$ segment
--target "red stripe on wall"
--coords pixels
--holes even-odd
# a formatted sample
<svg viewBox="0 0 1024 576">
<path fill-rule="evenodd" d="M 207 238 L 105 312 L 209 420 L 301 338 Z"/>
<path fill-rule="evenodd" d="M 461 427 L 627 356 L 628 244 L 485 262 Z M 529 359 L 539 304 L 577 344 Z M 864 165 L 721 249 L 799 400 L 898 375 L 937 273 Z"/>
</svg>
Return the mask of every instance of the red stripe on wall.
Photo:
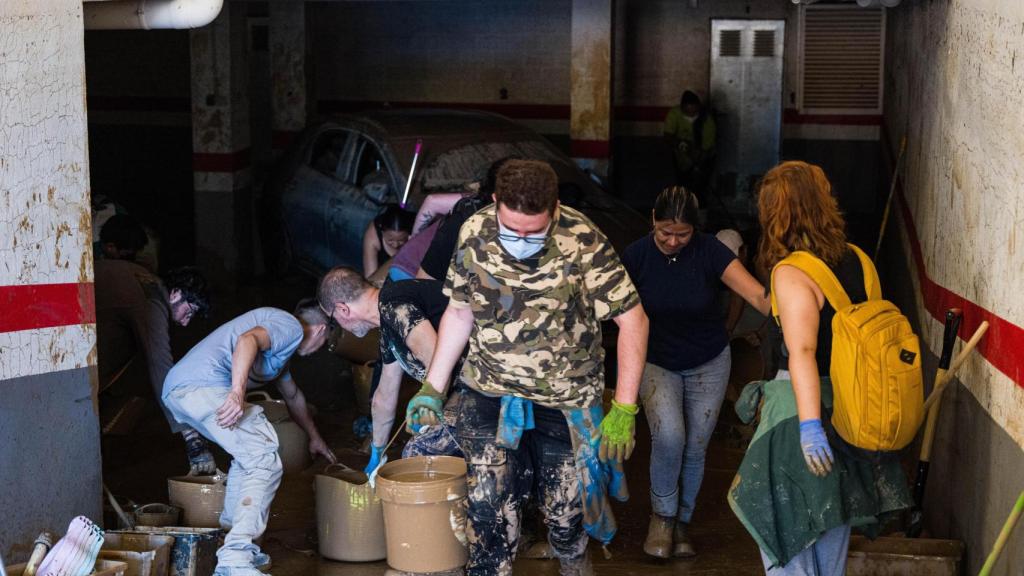
<svg viewBox="0 0 1024 576">
<path fill-rule="evenodd" d="M 901 214 L 905 223 L 922 295 L 926 309 L 938 322 L 943 322 L 946 310 L 955 307 L 963 309 L 963 319 L 960 335 L 963 340 L 969 339 L 982 321 L 987 320 L 990 325 L 988 331 L 977 347 L 980 353 L 994 366 L 1018 385 L 1024 388 L 1024 329 L 998 316 L 992 312 L 938 284 L 928 276 L 925 267 L 923 253 L 912 214 L 905 198 L 900 184 L 897 197 Z"/>
<path fill-rule="evenodd" d="M 832 114 L 833 115 L 810 114 L 802 114 L 796 109 L 784 109 L 783 118 L 783 124 L 802 124 L 835 125 L 876 126 L 881 126 L 882 122 L 882 115 Z"/>
<path fill-rule="evenodd" d="M 251 148 L 244 148 L 244 149 L 229 153 L 194 153 L 192 165 L 194 172 L 233 173 L 249 167 L 251 163 Z"/>
<path fill-rule="evenodd" d="M 572 139 L 570 145 L 570 155 L 574 158 L 608 158 L 610 155 L 610 143 L 606 140 L 580 140 Z"/>
<path fill-rule="evenodd" d="M 523 119 L 546 119 L 567 120 L 570 115 L 570 107 L 566 105 L 499 103 L 422 102 L 405 101 L 399 102 L 374 101 L 322 100 L 317 103 L 320 113 L 352 113 L 365 110 L 388 109 L 425 108 L 463 110 L 478 110 L 496 113 L 512 118 Z"/>
<path fill-rule="evenodd" d="M 57 284 L 0 286 L 0 310 L 4 310 L 0 317 L 0 333 L 52 327 L 95 323 L 94 287 L 92 283 Z"/>
</svg>

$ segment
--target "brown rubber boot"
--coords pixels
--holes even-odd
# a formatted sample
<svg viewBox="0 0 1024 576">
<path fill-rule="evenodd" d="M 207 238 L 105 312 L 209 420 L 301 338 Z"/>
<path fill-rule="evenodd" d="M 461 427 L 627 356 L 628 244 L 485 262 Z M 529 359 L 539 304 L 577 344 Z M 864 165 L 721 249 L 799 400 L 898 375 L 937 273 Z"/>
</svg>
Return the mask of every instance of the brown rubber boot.
<svg viewBox="0 0 1024 576">
<path fill-rule="evenodd" d="M 666 559 L 671 556 L 672 542 L 672 527 L 674 520 L 673 518 L 663 517 L 656 514 L 652 514 L 646 539 L 643 548 L 645 553 L 652 556 Z"/>
<path fill-rule="evenodd" d="M 688 524 L 683 522 L 676 522 L 673 531 L 673 539 L 674 543 L 672 556 L 686 558 L 695 556 L 696 552 L 688 535 Z"/>
</svg>

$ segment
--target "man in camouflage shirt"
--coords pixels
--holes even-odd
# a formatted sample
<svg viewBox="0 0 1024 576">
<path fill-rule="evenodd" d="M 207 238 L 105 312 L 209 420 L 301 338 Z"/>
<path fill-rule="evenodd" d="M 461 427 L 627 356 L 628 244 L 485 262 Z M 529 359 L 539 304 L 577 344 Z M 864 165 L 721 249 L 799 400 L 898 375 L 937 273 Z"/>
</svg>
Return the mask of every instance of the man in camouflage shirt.
<svg viewBox="0 0 1024 576">
<path fill-rule="evenodd" d="M 582 489 L 567 419 L 571 411 L 600 406 L 604 384 L 601 321 L 611 319 L 618 323 L 618 376 L 614 407 L 600 425 L 602 455 L 621 462 L 632 449 L 637 392 L 646 350 L 647 320 L 634 287 L 606 237 L 581 213 L 558 204 L 557 176 L 547 163 L 512 159 L 498 173 L 494 204 L 474 214 L 461 228 L 458 245 L 444 288 L 450 299 L 440 324 L 437 346 L 421 391 L 410 401 L 406 416 L 412 422 L 440 419 L 441 396 L 466 342 L 470 344 L 461 377 L 469 389 L 463 394 L 457 424 L 457 438 L 467 459 L 469 492 L 469 560 L 466 574 L 511 574 L 520 527 L 520 509 L 534 485 L 549 532 L 549 543 L 561 563 L 561 574 L 590 574 L 583 523 Z"/>
</svg>

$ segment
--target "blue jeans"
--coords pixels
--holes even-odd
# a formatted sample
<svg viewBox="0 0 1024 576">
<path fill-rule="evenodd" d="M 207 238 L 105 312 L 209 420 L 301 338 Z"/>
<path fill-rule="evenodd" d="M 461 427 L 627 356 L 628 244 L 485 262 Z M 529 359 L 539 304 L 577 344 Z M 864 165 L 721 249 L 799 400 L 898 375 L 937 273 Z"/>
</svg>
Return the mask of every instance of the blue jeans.
<svg viewBox="0 0 1024 576">
<path fill-rule="evenodd" d="M 715 427 L 728 382 L 731 366 L 731 351 L 727 345 L 720 354 L 706 363 L 691 369 L 670 371 L 650 363 L 646 364 L 640 390 L 640 394 L 652 434 L 652 452 L 658 458 L 652 458 L 650 468 L 652 509 L 655 514 L 665 517 L 674 517 L 683 522 L 690 523 L 703 476 L 706 450 Z"/>
<path fill-rule="evenodd" d="M 843 576 L 846 567 L 850 533 L 850 525 L 843 525 L 832 529 L 824 533 L 811 545 L 795 556 L 784 566 L 771 567 L 767 556 L 761 551 L 762 560 L 765 567 L 766 576 Z"/>
</svg>

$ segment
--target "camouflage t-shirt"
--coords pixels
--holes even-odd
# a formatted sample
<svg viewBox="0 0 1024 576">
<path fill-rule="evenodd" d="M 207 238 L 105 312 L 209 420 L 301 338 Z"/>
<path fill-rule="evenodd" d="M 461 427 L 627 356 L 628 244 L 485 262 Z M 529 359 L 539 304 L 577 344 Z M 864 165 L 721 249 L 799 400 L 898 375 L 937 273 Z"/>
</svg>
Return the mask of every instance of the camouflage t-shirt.
<svg viewBox="0 0 1024 576">
<path fill-rule="evenodd" d="M 622 314 L 640 303 L 638 294 L 610 243 L 591 221 L 574 209 L 563 206 L 556 215 L 557 221 L 541 250 L 534 258 L 520 261 L 511 256 L 499 243 L 495 205 L 488 206 L 469 218 L 460 230 L 459 242 L 443 288 L 450 299 L 449 306 L 470 307 L 474 316 L 468 355 L 462 371 L 463 380 L 474 389 L 489 394 L 518 396 L 552 408 L 581 408 L 599 404 L 604 385 L 602 337 L 600 322 Z"/>
</svg>

